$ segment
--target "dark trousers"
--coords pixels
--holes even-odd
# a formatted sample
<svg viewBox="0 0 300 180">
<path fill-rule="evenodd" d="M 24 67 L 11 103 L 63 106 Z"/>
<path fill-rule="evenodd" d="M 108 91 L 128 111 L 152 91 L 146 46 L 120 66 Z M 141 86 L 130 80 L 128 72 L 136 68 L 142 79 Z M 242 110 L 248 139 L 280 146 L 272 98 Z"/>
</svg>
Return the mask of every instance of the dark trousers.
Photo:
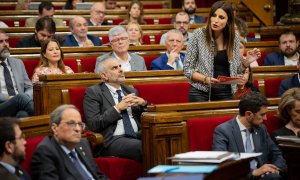
<svg viewBox="0 0 300 180">
<path fill-rule="evenodd" d="M 15 117 L 20 118 L 24 117 L 33 116 L 34 114 L 34 106 L 32 98 L 27 95 L 28 94 L 21 93 L 19 94 L 18 94 L 12 98 L 0 104 L 0 117 Z"/>
<path fill-rule="evenodd" d="M 231 87 L 227 85 L 221 85 L 223 86 L 213 87 L 211 89 L 210 99 L 209 96 L 209 92 L 205 92 L 201 90 L 199 90 L 192 86 L 190 87 L 189 96 L 188 95 L 189 102 L 205 102 L 209 101 L 209 98 L 211 101 L 226 100 L 232 100 L 233 98 L 232 99 Z"/>
</svg>

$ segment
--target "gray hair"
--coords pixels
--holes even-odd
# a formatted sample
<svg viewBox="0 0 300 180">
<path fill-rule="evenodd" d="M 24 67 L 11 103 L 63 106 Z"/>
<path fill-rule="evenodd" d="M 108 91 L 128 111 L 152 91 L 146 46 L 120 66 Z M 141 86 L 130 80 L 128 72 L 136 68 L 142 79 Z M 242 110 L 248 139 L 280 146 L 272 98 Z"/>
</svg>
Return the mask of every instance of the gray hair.
<svg viewBox="0 0 300 180">
<path fill-rule="evenodd" d="M 74 22 L 75 20 L 75 19 L 79 18 L 83 18 L 87 23 L 87 20 L 82 16 L 76 16 L 70 20 L 69 25 L 69 26 L 72 30 L 75 24 Z"/>
<path fill-rule="evenodd" d="M 126 33 L 127 37 L 128 35 L 128 34 L 125 28 L 121 26 L 116 26 L 112 28 L 111 28 L 108 33 L 109 38 L 110 42 L 112 40 L 112 36 L 114 36 L 118 35 L 122 33 Z"/>
<path fill-rule="evenodd" d="M 97 65 L 96 72 L 97 73 L 99 74 L 107 71 L 107 62 L 113 60 L 117 61 L 115 57 L 111 56 L 109 56 L 99 62 Z"/>
<path fill-rule="evenodd" d="M 53 112 L 51 112 L 50 116 L 50 120 L 49 122 L 50 128 L 53 123 L 54 123 L 58 125 L 61 123 L 62 117 L 63 112 L 67 109 L 74 109 L 78 111 L 79 113 L 79 111 L 74 105 L 70 104 L 63 104 L 65 105 L 61 105 L 56 108 Z"/>
<path fill-rule="evenodd" d="M 170 32 L 171 33 L 175 33 L 180 34 L 183 38 L 183 35 L 181 31 L 177 29 L 173 29 L 169 30 L 166 34 L 166 41 L 169 37 Z"/>
</svg>

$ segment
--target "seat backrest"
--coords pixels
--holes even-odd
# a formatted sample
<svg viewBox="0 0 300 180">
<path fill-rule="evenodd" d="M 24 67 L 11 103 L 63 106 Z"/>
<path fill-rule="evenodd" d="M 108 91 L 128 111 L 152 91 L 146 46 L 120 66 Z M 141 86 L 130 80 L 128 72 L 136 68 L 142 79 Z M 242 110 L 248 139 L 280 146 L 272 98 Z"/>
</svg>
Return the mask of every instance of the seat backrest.
<svg viewBox="0 0 300 180">
<path fill-rule="evenodd" d="M 269 134 L 270 136 L 273 131 L 278 129 L 284 126 L 283 122 L 280 120 L 276 114 L 267 114 L 267 120 L 265 121 L 264 122 L 265 125 Z"/>
<path fill-rule="evenodd" d="M 38 145 L 44 138 L 44 136 L 38 136 L 40 137 L 36 137 L 26 138 L 26 142 L 27 141 L 25 153 L 26 153 L 25 160 L 21 163 L 23 164 L 21 164 L 24 169 L 29 173 L 30 173 L 30 161 L 35 150 Z"/>
<path fill-rule="evenodd" d="M 187 121 L 188 132 L 189 144 L 189 150 L 192 151 L 208 151 L 212 150 L 212 146 L 214 129 L 220 124 L 229 120 L 233 118 L 233 116 L 225 116 L 223 117 L 216 117 L 200 118 L 192 119 Z"/>
<path fill-rule="evenodd" d="M 281 82 L 284 79 L 282 78 L 267 78 L 269 79 L 264 79 L 265 91 L 265 96 L 268 98 L 274 97 L 278 97 L 278 94 Z"/>
<path fill-rule="evenodd" d="M 23 60 L 24 65 L 29 78 L 29 79 L 33 79 L 32 78 L 34 71 L 38 64 L 40 60 L 38 59 L 32 59 L 30 60 Z"/>
<path fill-rule="evenodd" d="M 94 72 L 96 62 L 96 58 L 98 57 L 87 57 L 85 58 L 81 58 L 82 72 Z"/>
<path fill-rule="evenodd" d="M 183 103 L 188 102 L 188 94 L 190 86 L 188 82 L 184 82 L 182 83 L 173 83 L 153 84 L 138 84 L 134 85 L 138 92 L 140 97 L 141 97 L 148 101 L 148 104 L 156 104 L 177 103 Z"/>
<path fill-rule="evenodd" d="M 150 24 L 154 24 L 154 19 L 152 18 L 144 18 L 144 21 L 149 25 Z"/>
<path fill-rule="evenodd" d="M 263 66 L 264 62 L 265 57 L 266 59 L 267 54 L 271 53 L 269 52 L 261 52 L 261 57 L 259 57 L 257 61 L 259 65 L 259 66 Z"/>
<path fill-rule="evenodd" d="M 151 70 L 151 64 L 153 60 L 159 57 L 159 55 L 147 55 L 143 56 L 144 58 L 144 59 L 146 66 L 147 70 Z"/>
<path fill-rule="evenodd" d="M 85 122 L 83 107 L 83 100 L 86 89 L 86 87 L 80 87 L 76 88 L 70 88 L 68 89 L 70 104 L 72 104 L 78 108 L 80 113 L 82 117 L 82 121 Z"/>
<path fill-rule="evenodd" d="M 159 18 L 158 23 L 159 24 L 172 24 L 172 18 L 170 17 L 168 18 Z"/>
<path fill-rule="evenodd" d="M 10 37 L 9 40 L 9 44 L 10 48 L 16 48 L 17 42 L 20 41 L 20 37 Z"/>
<path fill-rule="evenodd" d="M 77 63 L 76 59 L 72 58 L 66 58 L 65 60 L 64 58 L 64 63 L 65 65 L 70 67 L 74 72 L 74 73 L 78 73 L 79 71 L 78 67 L 78 63 Z"/>
<path fill-rule="evenodd" d="M 156 34 L 155 37 L 155 44 L 160 44 L 160 41 L 162 34 Z"/>
<path fill-rule="evenodd" d="M 142 40 L 143 44 L 146 45 L 152 44 L 151 43 L 150 36 L 149 35 L 145 35 L 144 33 Z"/>
</svg>

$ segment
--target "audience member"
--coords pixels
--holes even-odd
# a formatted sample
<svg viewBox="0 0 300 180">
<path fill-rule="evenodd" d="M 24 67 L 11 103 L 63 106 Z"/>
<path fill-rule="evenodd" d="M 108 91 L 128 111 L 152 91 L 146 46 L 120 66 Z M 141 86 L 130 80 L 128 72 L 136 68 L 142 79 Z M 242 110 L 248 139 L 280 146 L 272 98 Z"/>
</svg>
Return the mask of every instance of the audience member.
<svg viewBox="0 0 300 180">
<path fill-rule="evenodd" d="M 25 158 L 25 149 L 26 141 L 24 135 L 19 126 L 19 120 L 15 118 L 11 118 L 5 117 L 7 118 L 0 118 L 0 177 L 3 177 L 3 180 L 13 179 L 18 180 L 18 179 L 23 180 L 29 180 L 31 179 L 28 173 L 22 168 L 20 164 Z M 3 175 L 6 173 L 6 176 Z"/>
<path fill-rule="evenodd" d="M 213 150 L 216 151 L 242 152 L 253 153 L 262 153 L 262 155 L 255 158 L 257 159 L 250 162 L 251 178 L 258 179 L 283 179 L 281 175 L 285 170 L 285 161 L 282 156 L 281 152 L 272 140 L 269 135 L 263 121 L 267 120 L 266 115 L 268 111 L 268 101 L 260 92 L 251 92 L 242 97 L 239 103 L 239 115 L 232 119 L 216 127 L 213 138 Z"/>
<path fill-rule="evenodd" d="M 183 37 L 182 32 L 176 29 L 172 30 L 168 31 L 166 35 L 166 42 L 165 42 L 167 50 L 166 52 L 156 59 L 151 63 L 151 70 L 182 70 L 183 68 L 183 64 L 185 56 L 185 54 L 180 52 L 182 49 L 184 45 L 183 44 Z"/>
<path fill-rule="evenodd" d="M 120 25 L 126 25 L 130 22 L 136 22 L 141 25 L 147 24 L 146 23 L 143 19 L 144 10 L 142 2 L 141 2 L 138 0 L 132 0 L 128 8 L 127 16 L 125 20 L 120 23 Z"/>
<path fill-rule="evenodd" d="M 239 46 L 240 51 L 240 55 L 241 61 L 244 61 L 248 58 L 244 55 L 248 54 L 246 52 L 246 42 L 244 38 L 242 37 L 240 37 L 240 48 Z M 259 66 L 256 58 L 255 61 L 254 60 L 251 64 L 250 62 L 250 67 L 254 67 Z M 258 59 L 258 56 L 257 57 Z"/>
<path fill-rule="evenodd" d="M 285 91 L 287 91 L 289 89 L 296 87 L 300 87 L 300 80 L 299 76 L 300 70 L 300 58 L 297 65 L 298 71 L 298 73 L 294 75 L 293 76 L 283 80 L 280 85 L 278 93 L 279 98 Z"/>
<path fill-rule="evenodd" d="M 16 45 L 17 48 L 40 47 L 43 42 L 51 38 L 56 38 L 61 40 L 61 39 L 57 37 L 53 37 L 55 36 L 56 28 L 55 23 L 52 18 L 46 17 L 41 17 L 37 22 L 35 26 L 35 30 L 34 34 L 27 36 L 19 40 Z"/>
<path fill-rule="evenodd" d="M 190 80 L 191 86 L 189 93 L 189 101 L 194 102 L 216 100 L 230 100 L 237 89 L 235 84 L 227 85 L 219 84 L 218 76 L 237 77 L 238 71 L 240 69 L 244 69 L 250 65 L 250 63 L 257 59 L 260 55 L 258 48 L 247 52 L 247 58 L 242 62 L 240 58 L 239 47 L 239 35 L 234 30 L 233 13 L 231 4 L 225 1 L 217 1 L 212 5 L 206 27 L 195 30 L 193 35 L 188 44 L 187 48 L 187 52 L 184 65 L 184 73 L 188 78 Z"/>
<path fill-rule="evenodd" d="M 144 60 L 144 58 L 134 53 L 130 53 L 128 52 L 129 46 L 129 39 L 127 31 L 121 26 L 115 26 L 109 30 L 108 34 L 111 46 L 113 51 L 105 54 L 98 57 L 96 61 L 95 72 L 98 72 L 99 65 L 98 65 L 102 60 L 106 59 L 111 56 L 117 59 L 118 61 L 121 65 L 123 70 L 126 71 L 147 71 L 146 66 Z"/>
<path fill-rule="evenodd" d="M 64 57 L 62 50 L 58 41 L 54 39 L 50 39 L 43 43 L 43 44 L 41 48 L 40 58 L 40 62 L 35 70 L 32 78 L 32 82 L 35 83 L 39 81 L 39 75 L 56 74 L 70 74 L 74 73 L 72 69 L 69 67 L 64 65 L 63 61 Z"/>
<path fill-rule="evenodd" d="M 235 16 L 234 19 L 234 27 L 236 32 L 238 32 L 241 37 L 246 41 L 247 41 L 248 30 L 248 26 L 247 25 L 243 20 L 238 17 Z"/>
<path fill-rule="evenodd" d="M 174 28 L 180 30 L 182 32 L 184 39 L 184 43 L 186 46 L 188 42 L 191 38 L 193 34 L 193 33 L 188 32 L 191 24 L 189 22 L 189 17 L 187 13 L 185 12 L 180 12 L 176 14 L 176 16 L 174 24 Z M 161 45 L 164 45 L 166 40 L 166 33 L 162 35 L 160 42 Z"/>
<path fill-rule="evenodd" d="M 2 21 L 0 21 L 0 28 L 8 28 L 8 25 Z"/>
<path fill-rule="evenodd" d="M 267 55 L 264 61 L 264 66 L 268 66 L 285 65 L 285 66 L 292 65 L 297 65 L 297 64 L 299 60 L 299 56 L 298 49 L 299 43 L 296 38 L 296 36 L 292 31 L 288 30 L 287 30 L 281 34 L 279 38 L 279 47 L 281 52 L 274 52 Z"/>
<path fill-rule="evenodd" d="M 138 23 L 134 22 L 131 22 L 127 24 L 126 29 L 129 37 L 130 45 L 137 46 L 143 45 L 142 44 L 143 32 L 141 27 Z"/>
<path fill-rule="evenodd" d="M 18 0 L 17 3 L 15 10 L 29 10 L 29 5 L 31 1 L 32 0 Z"/>
<path fill-rule="evenodd" d="M 205 18 L 201 16 L 197 16 L 195 13 L 197 8 L 195 1 L 196 0 L 183 0 L 182 3 L 182 8 L 189 16 L 190 25 L 191 24 L 205 23 Z"/>
<path fill-rule="evenodd" d="M 88 35 L 88 23 L 86 19 L 81 16 L 76 16 L 71 20 L 69 24 L 69 28 L 72 34 L 64 37 L 64 46 L 76 46 L 83 47 L 96 46 L 100 46 L 102 45 L 102 41 L 97 37 L 92 35 Z"/>
<path fill-rule="evenodd" d="M 54 110 L 50 115 L 50 120 L 49 124 L 52 135 L 45 137 L 36 149 L 31 160 L 31 173 L 33 179 L 85 179 L 83 180 L 93 179 L 97 180 L 104 179 L 108 179 L 99 169 L 93 158 L 90 147 L 86 139 L 81 137 L 81 132 L 85 129 L 85 125 L 82 121 L 81 116 L 77 108 L 72 105 L 61 105 Z"/>
<path fill-rule="evenodd" d="M 23 62 L 19 59 L 14 58 L 10 57 L 9 42 L 8 37 L 5 32 L 0 30 L 0 117 L 10 116 L 11 117 L 16 117 L 20 118 L 34 115 L 33 94 L 33 88 L 32 84 L 27 75 Z"/>
<path fill-rule="evenodd" d="M 120 63 L 114 57 L 108 57 L 101 60 L 97 65 L 98 72 L 103 82 L 90 87 L 86 90 L 84 98 L 83 107 L 86 121 L 90 130 L 96 132 L 101 132 L 104 136 L 104 144 L 103 148 L 100 152 L 101 156 L 112 156 L 131 159 L 138 161 L 142 161 L 142 148 L 140 127 L 141 129 L 140 121 L 140 117 L 147 103 L 145 100 L 137 96 L 137 92 L 132 88 L 124 85 L 125 78 L 123 70 Z"/>
<path fill-rule="evenodd" d="M 117 4 L 116 0 L 104 0 L 106 9 L 111 9 L 109 10 L 114 9 L 120 8 L 117 6 Z"/>
<path fill-rule="evenodd" d="M 56 27 L 61 26 L 65 26 L 64 22 L 60 19 L 55 18 L 53 17 L 54 15 L 55 9 L 54 11 L 54 6 L 51 2 L 47 1 L 44 1 L 40 3 L 38 8 L 39 14 L 39 16 L 38 17 L 34 17 L 26 19 L 25 23 L 25 27 L 35 27 L 37 21 L 42 17 L 48 16 L 48 17 L 52 18 L 55 23 Z"/>
<path fill-rule="evenodd" d="M 83 1 L 81 0 L 67 0 L 64 7 L 62 8 L 65 10 L 76 10 L 77 8 L 77 3 L 81 3 Z"/>
<path fill-rule="evenodd" d="M 240 73 L 238 75 L 239 78 L 240 76 L 240 80 L 241 82 L 237 84 L 237 91 L 234 93 L 233 98 L 234 99 L 240 99 L 245 95 L 253 91 L 259 92 L 259 91 L 256 85 L 254 84 L 252 74 L 251 69 L 250 67 L 245 69 Z"/>
<path fill-rule="evenodd" d="M 277 130 L 273 131 L 272 135 L 273 141 L 274 139 L 276 143 L 276 136 L 293 136 L 297 135 L 298 132 L 300 132 L 300 123 L 299 119 L 300 115 L 300 88 L 292 88 L 284 92 L 284 93 L 281 97 L 278 107 L 279 117 L 285 126 Z"/>
<path fill-rule="evenodd" d="M 92 6 L 90 10 L 90 14 L 91 16 L 88 22 L 88 25 L 91 26 L 97 26 L 108 25 L 112 25 L 112 24 L 106 21 L 105 18 L 105 11 L 106 11 L 104 2 L 95 2 Z"/>
</svg>

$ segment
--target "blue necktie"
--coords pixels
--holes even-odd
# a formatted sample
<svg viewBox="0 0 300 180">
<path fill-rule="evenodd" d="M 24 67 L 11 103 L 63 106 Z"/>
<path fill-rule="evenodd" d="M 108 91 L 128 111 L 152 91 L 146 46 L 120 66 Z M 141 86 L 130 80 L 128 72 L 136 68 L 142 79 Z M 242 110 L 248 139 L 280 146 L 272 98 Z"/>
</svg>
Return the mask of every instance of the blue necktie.
<svg viewBox="0 0 300 180">
<path fill-rule="evenodd" d="M 250 133 L 249 129 L 244 130 L 246 131 L 246 136 L 245 151 L 247 153 L 253 153 L 253 150 L 250 137 Z M 250 169 L 252 170 L 256 169 L 255 162 L 253 159 L 250 163 Z"/>
<path fill-rule="evenodd" d="M 3 66 L 4 70 L 4 75 L 7 91 L 9 96 L 15 96 L 16 94 L 15 90 L 14 89 L 13 83 L 10 72 L 8 68 L 6 63 L 5 62 L 1 62 L 0 64 Z"/>
<path fill-rule="evenodd" d="M 180 62 L 180 59 L 176 59 L 175 61 L 176 65 L 176 69 L 178 70 L 182 70 L 183 68 Z"/>
<path fill-rule="evenodd" d="M 126 109 L 121 112 L 121 113 L 123 121 L 125 133 L 125 135 L 131 137 L 136 138 L 136 133 L 135 133 L 130 120 L 127 110 Z M 121 90 L 116 90 L 116 91 L 118 95 L 118 101 L 121 102 L 122 100 Z"/>
<path fill-rule="evenodd" d="M 76 168 L 81 175 L 84 180 L 88 180 L 92 179 L 90 177 L 80 164 L 80 163 L 77 157 L 76 156 L 75 152 L 73 151 L 72 150 L 69 154 L 69 155 L 73 161 L 74 164 Z"/>
</svg>

